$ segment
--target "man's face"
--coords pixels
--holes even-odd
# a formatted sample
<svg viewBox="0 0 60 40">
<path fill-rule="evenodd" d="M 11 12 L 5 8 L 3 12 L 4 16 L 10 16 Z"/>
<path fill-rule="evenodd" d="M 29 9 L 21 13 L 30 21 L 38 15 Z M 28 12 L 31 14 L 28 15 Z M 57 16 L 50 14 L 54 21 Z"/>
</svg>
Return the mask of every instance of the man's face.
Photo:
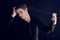
<svg viewBox="0 0 60 40">
<path fill-rule="evenodd" d="M 18 13 L 19 17 L 22 17 L 20 18 L 25 19 L 27 16 L 28 11 L 25 9 L 25 10 L 21 8 L 20 8 L 15 11 Z"/>
<path fill-rule="evenodd" d="M 16 10 L 16 11 L 21 19 L 25 19 L 24 20 L 29 22 L 30 20 L 30 16 L 27 9 L 28 8 L 24 9 L 20 8 Z"/>
</svg>

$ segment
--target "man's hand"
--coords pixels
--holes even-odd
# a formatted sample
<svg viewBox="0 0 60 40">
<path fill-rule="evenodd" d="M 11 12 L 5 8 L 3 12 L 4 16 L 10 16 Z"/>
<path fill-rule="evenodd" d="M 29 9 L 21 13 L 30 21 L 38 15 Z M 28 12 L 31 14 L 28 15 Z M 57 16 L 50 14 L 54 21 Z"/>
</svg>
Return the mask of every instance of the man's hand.
<svg viewBox="0 0 60 40">
<path fill-rule="evenodd" d="M 53 24 L 51 25 L 56 25 L 57 23 L 57 13 L 52 13 L 52 20 Z"/>
<path fill-rule="evenodd" d="M 12 17 L 14 18 L 17 14 L 15 10 L 15 7 L 13 7 L 13 12 Z"/>
</svg>

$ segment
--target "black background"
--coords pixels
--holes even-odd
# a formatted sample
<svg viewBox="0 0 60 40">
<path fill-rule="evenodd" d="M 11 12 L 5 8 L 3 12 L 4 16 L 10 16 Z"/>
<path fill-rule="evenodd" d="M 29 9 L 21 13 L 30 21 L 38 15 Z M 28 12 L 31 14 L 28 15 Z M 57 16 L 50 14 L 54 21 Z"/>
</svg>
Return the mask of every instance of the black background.
<svg viewBox="0 0 60 40">
<path fill-rule="evenodd" d="M 26 2 L 28 3 L 28 7 L 31 15 L 32 14 L 34 16 L 38 17 L 40 20 L 41 21 L 46 25 L 50 25 L 50 17 L 52 13 L 52 12 L 56 12 L 58 16 L 58 20 L 56 30 L 55 31 L 48 34 L 41 32 L 41 38 L 40 36 L 41 40 L 59 40 L 60 38 L 60 24 L 59 26 L 60 22 L 60 1 L 58 0 L 27 0 Z M 3 25 L 0 27 L 2 27 L 1 31 L 4 36 L 4 32 L 5 34 L 7 30 L 7 25 L 6 27 L 8 19 L 8 17 L 12 14 L 9 14 L 13 12 L 11 11 L 13 7 L 13 1 L 15 0 L 1 0 L 1 2 L 0 0 L 1 5 L 0 9 L 1 7 L 0 11 L 1 9 L 0 13 L 1 19 L 0 17 L 1 23 L 0 25 Z"/>
</svg>

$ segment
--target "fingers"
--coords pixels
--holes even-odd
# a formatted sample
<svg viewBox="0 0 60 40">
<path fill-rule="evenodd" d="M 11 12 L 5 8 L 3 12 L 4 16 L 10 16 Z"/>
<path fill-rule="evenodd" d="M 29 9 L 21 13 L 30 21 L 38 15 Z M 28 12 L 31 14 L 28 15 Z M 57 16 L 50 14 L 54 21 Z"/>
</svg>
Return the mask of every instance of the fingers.
<svg viewBox="0 0 60 40">
<path fill-rule="evenodd" d="M 15 17 L 17 14 L 15 10 L 16 7 L 13 7 L 13 10 L 12 17 Z"/>
<path fill-rule="evenodd" d="M 13 9 L 14 11 L 16 7 L 13 7 Z"/>
<path fill-rule="evenodd" d="M 52 19 L 53 25 L 56 25 L 57 21 L 57 13 L 53 13 L 52 15 Z"/>
</svg>

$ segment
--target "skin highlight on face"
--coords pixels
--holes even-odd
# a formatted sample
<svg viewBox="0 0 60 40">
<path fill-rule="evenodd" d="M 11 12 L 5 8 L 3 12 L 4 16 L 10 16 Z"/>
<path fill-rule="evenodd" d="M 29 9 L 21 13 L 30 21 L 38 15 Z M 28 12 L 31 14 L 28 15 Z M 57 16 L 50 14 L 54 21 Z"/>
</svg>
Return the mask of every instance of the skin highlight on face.
<svg viewBox="0 0 60 40">
<path fill-rule="evenodd" d="M 21 8 L 17 9 L 16 11 L 21 19 L 26 20 L 24 21 L 30 22 L 30 16 L 28 12 L 27 7 L 25 10 Z"/>
</svg>

